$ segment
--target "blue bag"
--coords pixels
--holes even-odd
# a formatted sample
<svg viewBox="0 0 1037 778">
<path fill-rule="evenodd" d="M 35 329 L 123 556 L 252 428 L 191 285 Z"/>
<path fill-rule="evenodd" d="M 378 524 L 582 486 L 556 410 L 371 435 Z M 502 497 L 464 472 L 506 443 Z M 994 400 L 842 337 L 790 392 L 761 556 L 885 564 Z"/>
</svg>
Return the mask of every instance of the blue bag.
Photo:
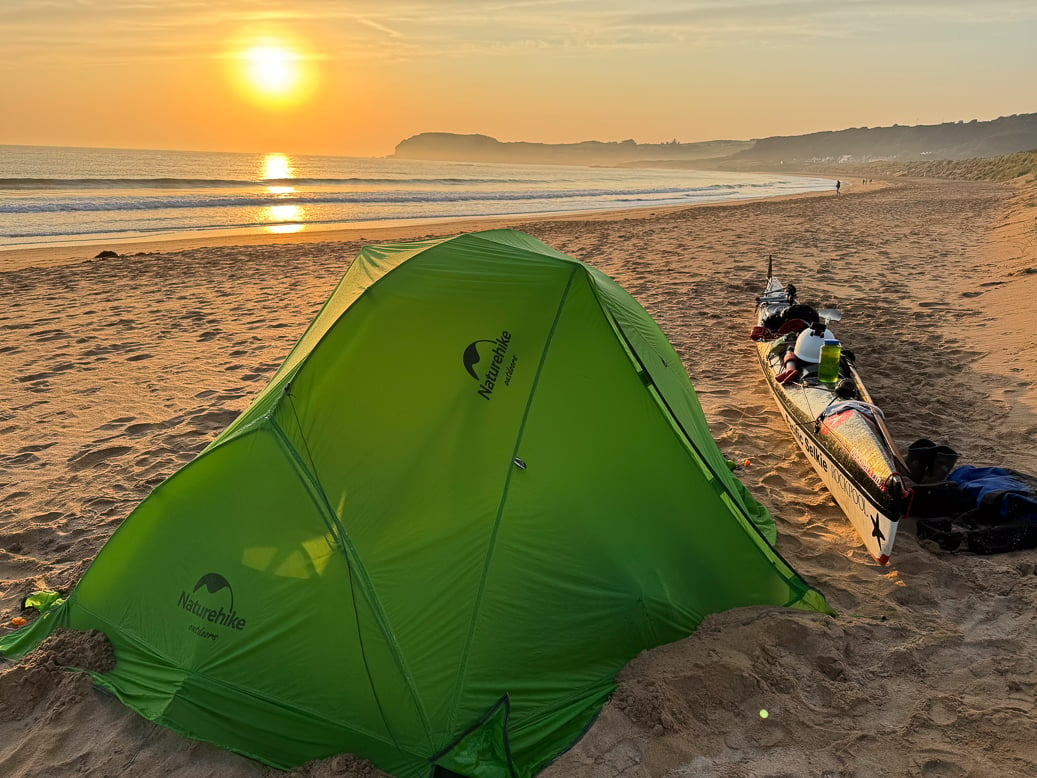
<svg viewBox="0 0 1037 778">
<path fill-rule="evenodd" d="M 928 489 L 936 499 L 931 499 L 926 507 L 932 510 L 916 512 L 917 539 L 935 541 L 944 551 L 966 551 L 979 554 L 991 554 L 1037 547 L 1037 478 L 1006 468 L 962 466 L 951 472 L 944 483 L 914 487 L 924 495 Z"/>
</svg>

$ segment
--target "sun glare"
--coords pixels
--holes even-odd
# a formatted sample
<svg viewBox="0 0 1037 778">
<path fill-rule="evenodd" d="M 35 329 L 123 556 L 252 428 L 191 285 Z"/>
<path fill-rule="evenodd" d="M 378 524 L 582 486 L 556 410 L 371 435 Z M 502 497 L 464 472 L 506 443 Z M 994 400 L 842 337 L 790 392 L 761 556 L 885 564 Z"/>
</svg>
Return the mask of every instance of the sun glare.
<svg viewBox="0 0 1037 778">
<path fill-rule="evenodd" d="M 290 160 L 285 154 L 279 153 L 270 153 L 265 155 L 262 161 L 262 177 L 265 179 L 289 179 L 294 177 Z"/>
<path fill-rule="evenodd" d="M 289 198 L 296 193 L 296 189 L 288 183 L 295 175 L 290 157 L 281 153 L 268 153 L 261 159 L 260 175 L 265 182 L 278 182 L 266 184 L 267 193 L 274 196 L 278 200 Z M 282 234 L 299 232 L 305 228 L 306 210 L 298 204 L 280 202 L 267 206 L 262 210 L 261 219 L 268 223 L 265 228 L 269 232 Z"/>
<path fill-rule="evenodd" d="M 295 177 L 290 160 L 286 155 L 278 153 L 266 154 L 262 162 L 261 176 L 264 180 L 285 182 Z M 295 188 L 287 183 L 267 184 L 267 191 L 272 194 L 289 194 L 295 192 Z"/>
<path fill-rule="evenodd" d="M 274 38 L 268 38 L 244 47 L 232 56 L 236 64 L 234 79 L 243 93 L 256 102 L 273 107 L 285 107 L 303 102 L 313 91 L 316 76 L 311 56 L 307 56 L 296 46 Z"/>
<path fill-rule="evenodd" d="M 283 96 L 297 86 L 300 80 L 300 71 L 297 54 L 287 49 L 274 46 L 259 46 L 246 51 L 244 55 L 249 80 L 257 91 L 272 96 Z"/>
<path fill-rule="evenodd" d="M 269 232 L 279 234 L 295 233 L 304 230 L 305 213 L 304 209 L 297 205 L 275 205 L 267 207 L 264 216 L 266 221 L 271 222 L 265 229 Z"/>
</svg>

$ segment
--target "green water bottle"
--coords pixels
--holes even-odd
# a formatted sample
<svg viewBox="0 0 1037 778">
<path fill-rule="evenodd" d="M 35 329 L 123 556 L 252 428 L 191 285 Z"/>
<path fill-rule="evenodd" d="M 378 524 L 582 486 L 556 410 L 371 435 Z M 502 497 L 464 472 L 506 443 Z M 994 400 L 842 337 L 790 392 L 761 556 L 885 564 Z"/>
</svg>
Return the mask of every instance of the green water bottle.
<svg viewBox="0 0 1037 778">
<path fill-rule="evenodd" d="M 841 354 L 841 346 L 839 341 L 834 338 L 826 338 L 820 350 L 820 358 L 818 370 L 818 381 L 825 384 L 833 384 L 837 382 L 839 378 L 839 366 Z"/>
</svg>

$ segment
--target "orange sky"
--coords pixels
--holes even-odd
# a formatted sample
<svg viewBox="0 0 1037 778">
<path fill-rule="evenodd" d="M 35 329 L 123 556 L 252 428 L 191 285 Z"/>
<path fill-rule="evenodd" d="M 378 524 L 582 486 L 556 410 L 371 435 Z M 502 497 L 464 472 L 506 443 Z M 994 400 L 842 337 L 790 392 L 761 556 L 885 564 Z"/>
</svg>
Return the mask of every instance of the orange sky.
<svg viewBox="0 0 1037 778">
<path fill-rule="evenodd" d="M 735 0 L 723 1 L 507 0 L 464 2 L 457 0 L 292 0 L 1 0 L 0 27 L 6 34 L 0 57 L 0 105 L 5 106 L 0 143 L 386 156 L 405 137 L 425 131 L 483 133 L 504 140 L 555 142 L 634 139 L 641 142 L 741 139 L 862 126 L 930 124 L 1037 111 L 1032 81 L 1037 68 L 1037 4 L 1031 0 Z M 258 47 L 266 52 L 250 61 L 243 54 Z"/>
</svg>

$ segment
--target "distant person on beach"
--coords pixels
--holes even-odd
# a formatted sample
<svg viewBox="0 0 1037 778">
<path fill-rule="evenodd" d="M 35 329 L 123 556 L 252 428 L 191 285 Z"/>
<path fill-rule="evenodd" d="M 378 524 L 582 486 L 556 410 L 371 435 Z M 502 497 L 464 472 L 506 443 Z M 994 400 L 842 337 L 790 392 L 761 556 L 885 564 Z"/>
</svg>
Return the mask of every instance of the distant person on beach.
<svg viewBox="0 0 1037 778">
<path fill-rule="evenodd" d="M 837 180 L 835 186 L 835 187 L 837 194 L 839 193 L 841 185 L 841 181 Z"/>
</svg>

